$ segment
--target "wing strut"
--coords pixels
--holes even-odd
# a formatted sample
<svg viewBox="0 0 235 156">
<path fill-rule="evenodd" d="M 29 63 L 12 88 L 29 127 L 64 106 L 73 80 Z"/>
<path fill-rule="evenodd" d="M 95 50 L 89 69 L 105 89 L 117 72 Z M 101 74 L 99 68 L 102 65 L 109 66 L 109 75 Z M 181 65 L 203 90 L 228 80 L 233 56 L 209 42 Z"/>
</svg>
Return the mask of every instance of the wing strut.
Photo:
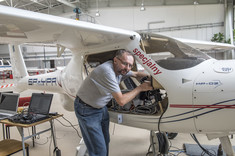
<svg viewBox="0 0 235 156">
<path fill-rule="evenodd" d="M 25 63 L 23 57 L 21 50 L 21 49 L 20 45 L 14 44 L 15 45 L 9 44 L 9 50 L 11 62 L 13 75 L 14 79 L 18 79 L 22 78 L 26 76 L 28 76 L 28 74 Z"/>
<path fill-rule="evenodd" d="M 65 51 L 65 47 L 60 45 L 57 45 L 57 57 L 60 57 L 63 52 Z"/>
</svg>

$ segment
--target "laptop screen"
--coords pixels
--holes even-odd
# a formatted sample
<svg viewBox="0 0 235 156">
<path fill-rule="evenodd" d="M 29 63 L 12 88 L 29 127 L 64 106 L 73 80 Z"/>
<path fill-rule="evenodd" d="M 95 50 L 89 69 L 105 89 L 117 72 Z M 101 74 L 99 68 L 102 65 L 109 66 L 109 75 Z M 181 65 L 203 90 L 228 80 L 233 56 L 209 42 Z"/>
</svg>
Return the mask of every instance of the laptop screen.
<svg viewBox="0 0 235 156">
<path fill-rule="evenodd" d="M 1 111 L 12 112 L 16 112 L 18 107 L 19 95 L 20 94 L 14 93 L 1 93 L 0 108 Z"/>
<path fill-rule="evenodd" d="M 32 95 L 28 111 L 29 114 L 41 114 L 48 115 L 49 113 L 50 108 L 53 96 L 53 94 L 36 93 L 32 93 Z"/>
</svg>

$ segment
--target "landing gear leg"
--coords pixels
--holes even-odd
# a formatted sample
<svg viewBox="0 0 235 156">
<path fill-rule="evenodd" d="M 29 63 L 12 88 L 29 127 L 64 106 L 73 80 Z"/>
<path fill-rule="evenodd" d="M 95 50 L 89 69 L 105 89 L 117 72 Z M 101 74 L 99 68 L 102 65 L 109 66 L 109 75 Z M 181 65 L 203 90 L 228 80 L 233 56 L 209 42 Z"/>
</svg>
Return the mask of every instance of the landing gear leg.
<svg viewBox="0 0 235 156">
<path fill-rule="evenodd" d="M 226 154 L 226 156 L 235 156 L 235 154 L 230 140 L 228 136 L 224 136 L 226 137 L 221 137 L 219 138 L 223 149 Z"/>
</svg>

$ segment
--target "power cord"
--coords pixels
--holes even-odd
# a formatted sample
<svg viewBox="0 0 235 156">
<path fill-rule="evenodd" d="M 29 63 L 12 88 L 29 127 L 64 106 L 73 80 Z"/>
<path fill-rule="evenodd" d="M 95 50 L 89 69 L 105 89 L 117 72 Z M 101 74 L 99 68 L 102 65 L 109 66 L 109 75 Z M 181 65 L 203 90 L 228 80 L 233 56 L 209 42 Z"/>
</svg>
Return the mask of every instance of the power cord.
<svg viewBox="0 0 235 156">
<path fill-rule="evenodd" d="M 148 153 L 147 151 L 146 156 L 151 155 L 149 154 L 154 153 L 150 151 L 151 147 L 154 146 L 155 143 L 151 144 L 150 144 L 148 149 Z"/>
<path fill-rule="evenodd" d="M 179 155 L 182 153 L 185 153 L 185 150 L 183 149 L 181 149 L 177 147 L 172 146 L 172 144 L 171 140 L 168 140 L 170 144 L 169 147 L 169 151 L 168 155 L 178 156 Z M 171 148 L 174 148 L 176 150 L 171 150 Z M 177 153 L 178 154 L 173 154 L 173 153 Z"/>
<path fill-rule="evenodd" d="M 203 151 L 202 154 L 202 155 L 206 154 L 210 156 L 216 156 L 216 152 L 212 150 L 214 153 L 212 153 L 207 149 L 204 148 L 200 143 L 196 137 L 195 134 L 190 134 L 193 139 Z"/>
<path fill-rule="evenodd" d="M 158 129 L 159 133 L 161 133 L 160 126 L 161 121 L 162 117 L 165 113 L 167 109 L 164 110 L 164 111 L 159 118 L 158 123 Z M 167 108 L 168 107 L 168 103 L 166 107 Z"/>
<path fill-rule="evenodd" d="M 56 147 L 53 152 L 53 156 L 61 156 L 61 152 L 59 148 L 57 147 Z"/>
<path fill-rule="evenodd" d="M 63 116 L 61 117 L 70 124 L 70 126 L 63 124 L 60 120 L 56 119 L 59 123 L 65 127 L 72 127 L 76 132 L 79 138 L 82 138 L 78 131 L 74 126 L 78 126 L 78 124 L 74 125 L 67 119 Z"/>
</svg>

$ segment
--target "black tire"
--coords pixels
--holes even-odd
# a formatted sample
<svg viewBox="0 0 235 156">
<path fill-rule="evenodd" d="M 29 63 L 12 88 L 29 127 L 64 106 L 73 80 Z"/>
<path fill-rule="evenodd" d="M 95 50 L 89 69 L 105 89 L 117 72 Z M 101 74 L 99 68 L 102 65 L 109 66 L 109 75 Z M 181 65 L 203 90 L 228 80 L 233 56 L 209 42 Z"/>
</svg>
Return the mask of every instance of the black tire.
<svg viewBox="0 0 235 156">
<path fill-rule="evenodd" d="M 167 133 L 168 139 L 172 140 L 173 139 L 179 134 L 177 133 Z"/>
</svg>

